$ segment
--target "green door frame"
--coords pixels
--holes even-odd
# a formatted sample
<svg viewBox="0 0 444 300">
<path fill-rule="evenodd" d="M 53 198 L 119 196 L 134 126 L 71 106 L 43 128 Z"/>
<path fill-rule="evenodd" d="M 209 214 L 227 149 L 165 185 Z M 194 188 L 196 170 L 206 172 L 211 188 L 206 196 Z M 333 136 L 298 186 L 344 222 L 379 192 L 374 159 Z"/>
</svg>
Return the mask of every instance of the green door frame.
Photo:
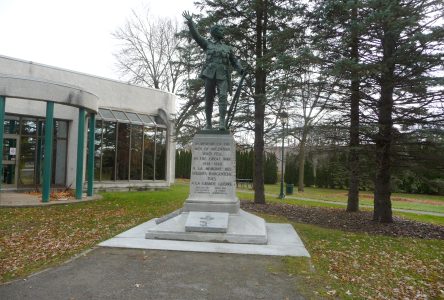
<svg viewBox="0 0 444 300">
<path fill-rule="evenodd" d="M 5 98 L 4 96 L 0 96 L 0 149 L 2 157 L 0 159 L 0 174 L 3 174 L 3 141 L 4 127 L 5 107 Z M 0 190 L 1 188 L 1 180 L 0 182 Z"/>
<path fill-rule="evenodd" d="M 87 182 L 88 180 L 87 192 L 87 196 L 93 196 L 94 171 L 95 139 L 95 113 L 90 113 L 89 124 L 88 148 L 88 158 L 87 167 L 88 175 Z"/>
<path fill-rule="evenodd" d="M 54 102 L 50 101 L 46 101 L 46 117 L 45 121 L 44 150 L 43 167 L 42 198 L 42 202 L 49 202 L 50 192 L 50 188 L 52 175 L 52 171 L 51 164 L 52 166 L 53 146 L 53 138 L 54 106 Z"/>
</svg>

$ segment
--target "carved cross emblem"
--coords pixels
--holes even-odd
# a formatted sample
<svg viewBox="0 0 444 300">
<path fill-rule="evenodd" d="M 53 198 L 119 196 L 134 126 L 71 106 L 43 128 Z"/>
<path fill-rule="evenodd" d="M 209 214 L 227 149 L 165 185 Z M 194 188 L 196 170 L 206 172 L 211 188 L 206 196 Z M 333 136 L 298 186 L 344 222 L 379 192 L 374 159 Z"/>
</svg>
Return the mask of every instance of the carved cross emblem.
<svg viewBox="0 0 444 300">
<path fill-rule="evenodd" d="M 205 217 L 201 217 L 200 220 L 200 226 L 202 227 L 206 227 L 208 226 L 208 222 L 212 221 L 213 220 L 215 219 L 210 215 L 206 215 Z"/>
</svg>

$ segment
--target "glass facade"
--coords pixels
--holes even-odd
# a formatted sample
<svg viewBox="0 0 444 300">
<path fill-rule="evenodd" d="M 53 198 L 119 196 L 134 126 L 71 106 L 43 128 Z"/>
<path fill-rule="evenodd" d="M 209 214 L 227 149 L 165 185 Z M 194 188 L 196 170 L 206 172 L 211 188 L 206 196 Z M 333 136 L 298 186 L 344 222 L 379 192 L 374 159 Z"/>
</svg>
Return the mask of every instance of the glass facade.
<svg viewBox="0 0 444 300">
<path fill-rule="evenodd" d="M 162 128 L 158 128 L 156 135 L 156 144 L 155 167 L 156 165 L 155 172 L 155 178 L 158 179 L 165 180 L 166 178 L 166 130 Z"/>
<path fill-rule="evenodd" d="M 144 141 L 143 158 L 144 156 L 143 163 L 143 179 L 146 180 L 154 180 L 154 170 L 155 144 L 156 128 L 146 127 L 144 129 Z"/>
<path fill-rule="evenodd" d="M 142 164 L 143 138 L 143 125 L 131 125 L 131 151 L 130 156 L 131 160 L 130 169 L 130 180 L 142 180 Z"/>
<path fill-rule="evenodd" d="M 115 168 L 116 160 L 116 148 L 117 144 L 116 141 L 117 123 L 115 122 L 103 121 L 103 125 L 101 126 L 102 130 L 102 141 L 97 141 L 101 146 L 101 160 L 102 164 L 101 169 L 101 173 L 99 177 L 101 181 L 112 180 L 116 180 L 116 172 Z M 101 120 L 97 120 L 97 124 L 98 123 L 102 122 Z"/>
<path fill-rule="evenodd" d="M 98 182 L 115 181 L 143 181 L 166 180 L 166 144 L 167 134 L 166 125 L 155 123 L 156 117 L 129 112 L 100 109 L 96 121 L 94 148 L 94 180 Z M 5 114 L 4 126 L 3 169 L 0 175 L 3 188 L 34 188 L 42 184 L 43 172 L 43 163 L 45 155 L 44 139 L 45 129 L 45 119 L 41 117 L 22 116 Z M 56 119 L 54 123 L 52 169 L 51 186 L 66 186 L 68 150 L 69 121 Z"/>
<path fill-rule="evenodd" d="M 33 187 L 41 183 L 43 159 L 44 157 L 44 133 L 45 121 L 43 118 L 11 115 L 6 114 L 4 124 L 4 143 L 6 142 L 3 152 L 3 158 L 4 164 L 2 176 L 2 184 L 8 185 L 15 188 L 20 188 Z M 65 186 L 66 182 L 67 147 L 68 127 L 68 121 L 60 120 L 55 120 L 54 125 L 52 173 L 51 184 L 59 186 Z"/>
<path fill-rule="evenodd" d="M 167 135 L 166 126 L 154 123 L 154 117 L 143 114 L 113 110 L 104 108 L 100 108 L 97 116 L 95 136 L 95 173 L 94 177 L 96 181 L 111 181 L 166 180 L 166 141 Z"/>
<path fill-rule="evenodd" d="M 130 141 L 131 125 L 126 123 L 117 123 L 118 127 L 117 142 L 117 157 L 116 162 L 117 176 L 117 180 L 129 180 L 129 157 Z"/>
</svg>

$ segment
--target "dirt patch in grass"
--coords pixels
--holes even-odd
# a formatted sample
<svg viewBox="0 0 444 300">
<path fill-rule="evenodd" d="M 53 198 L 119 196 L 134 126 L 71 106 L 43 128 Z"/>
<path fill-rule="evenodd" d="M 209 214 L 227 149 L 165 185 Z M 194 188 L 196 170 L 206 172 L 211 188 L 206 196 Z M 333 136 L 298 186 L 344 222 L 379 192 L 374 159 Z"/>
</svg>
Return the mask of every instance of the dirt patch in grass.
<svg viewBox="0 0 444 300">
<path fill-rule="evenodd" d="M 241 201 L 241 207 L 249 211 L 254 212 L 283 216 L 292 221 L 302 223 L 317 225 L 324 227 L 355 232 L 365 232 L 371 234 L 378 234 L 399 237 L 409 237 L 425 239 L 444 239 L 444 226 L 423 223 L 405 219 L 398 217 L 394 217 L 394 223 L 388 224 L 382 224 L 372 221 L 372 212 L 362 211 L 354 213 L 349 213 L 341 209 L 314 207 L 305 207 L 286 204 L 255 204 L 249 201 Z"/>
</svg>

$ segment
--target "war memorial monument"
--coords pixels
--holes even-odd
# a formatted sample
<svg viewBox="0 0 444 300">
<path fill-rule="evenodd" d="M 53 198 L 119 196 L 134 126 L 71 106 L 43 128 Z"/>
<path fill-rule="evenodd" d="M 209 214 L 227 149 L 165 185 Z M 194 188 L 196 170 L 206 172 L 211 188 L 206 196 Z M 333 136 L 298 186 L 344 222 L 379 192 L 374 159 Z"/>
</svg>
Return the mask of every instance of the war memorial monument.
<svg viewBox="0 0 444 300">
<path fill-rule="evenodd" d="M 206 59 L 200 76 L 205 82 L 205 104 L 206 126 L 194 136 L 192 143 L 192 159 L 190 189 L 189 195 L 182 208 L 162 217 L 148 221 L 101 243 L 100 246 L 109 247 L 206 252 L 291 256 L 310 256 L 291 224 L 269 224 L 263 219 L 240 209 L 240 202 L 236 195 L 236 144 L 229 129 L 245 74 L 244 70 L 235 56 L 232 48 L 223 42 L 223 27 L 216 25 L 211 28 L 212 40 L 207 40 L 198 33 L 192 18 L 187 11 L 183 15 L 189 28 L 191 36 L 206 53 Z M 231 72 L 233 68 L 242 76 L 228 110 L 228 96 L 231 90 Z M 213 106 L 216 96 L 219 107 L 219 122 L 215 128 L 212 123 Z"/>
<path fill-rule="evenodd" d="M 235 56 L 231 47 L 223 43 L 223 28 L 215 24 L 211 29 L 212 40 L 207 40 L 198 33 L 190 14 L 184 11 L 184 17 L 194 40 L 206 52 L 206 58 L 201 77 L 205 82 L 205 105 L 206 125 L 205 129 L 196 134 L 192 142 L 192 160 L 190 188 L 190 194 L 182 209 L 168 218 L 159 219 L 158 224 L 147 231 L 146 238 L 151 239 L 162 239 L 236 243 L 245 244 L 267 244 L 267 233 L 265 221 L 261 218 L 241 210 L 239 200 L 236 196 L 236 145 L 233 137 L 228 129 L 227 100 L 229 91 L 231 87 L 231 68 L 236 69 L 242 76 L 245 72 Z M 219 105 L 219 123 L 217 129 L 213 129 L 212 120 L 213 104 L 217 95 Z"/>
</svg>

